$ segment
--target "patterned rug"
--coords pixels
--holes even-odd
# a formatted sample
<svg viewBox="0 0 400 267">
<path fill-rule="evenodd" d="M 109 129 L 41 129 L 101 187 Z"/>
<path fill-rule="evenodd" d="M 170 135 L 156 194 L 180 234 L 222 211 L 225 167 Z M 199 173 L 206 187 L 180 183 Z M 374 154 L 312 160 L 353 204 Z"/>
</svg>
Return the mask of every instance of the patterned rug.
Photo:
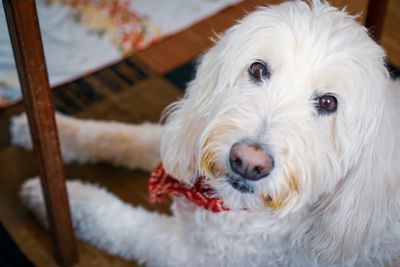
<svg viewBox="0 0 400 267">
<path fill-rule="evenodd" d="M 53 87 L 76 79 L 101 68 L 110 65 L 135 52 L 155 43 L 162 38 L 182 30 L 230 5 L 240 2 L 240 0 L 173 0 L 169 1 L 149 0 L 36 0 L 50 82 Z M 0 108 L 10 105 L 20 99 L 21 95 L 3 9 L 0 8 L 0 57 L 2 61 L 0 65 Z"/>
</svg>

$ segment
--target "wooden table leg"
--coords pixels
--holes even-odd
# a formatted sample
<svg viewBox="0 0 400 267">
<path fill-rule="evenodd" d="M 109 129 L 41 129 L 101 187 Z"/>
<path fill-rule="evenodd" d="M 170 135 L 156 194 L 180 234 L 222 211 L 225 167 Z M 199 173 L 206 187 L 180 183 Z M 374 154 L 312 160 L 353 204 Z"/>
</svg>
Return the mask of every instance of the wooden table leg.
<svg viewBox="0 0 400 267">
<path fill-rule="evenodd" d="M 55 125 L 53 101 L 49 85 L 36 9 L 34 0 L 3 0 L 3 3 L 9 29 L 20 82 L 24 98 L 24 102 L 31 131 L 34 148 L 38 162 L 43 191 L 45 196 L 48 218 L 57 260 L 63 266 L 70 266 L 76 262 L 78 257 L 67 197 L 57 131 Z"/>
<path fill-rule="evenodd" d="M 370 32 L 376 41 L 379 42 L 379 40 L 383 30 L 384 22 L 385 15 L 388 3 L 388 0 L 369 0 L 368 5 L 366 18 L 365 25 L 369 30 L 370 28 Z"/>
</svg>

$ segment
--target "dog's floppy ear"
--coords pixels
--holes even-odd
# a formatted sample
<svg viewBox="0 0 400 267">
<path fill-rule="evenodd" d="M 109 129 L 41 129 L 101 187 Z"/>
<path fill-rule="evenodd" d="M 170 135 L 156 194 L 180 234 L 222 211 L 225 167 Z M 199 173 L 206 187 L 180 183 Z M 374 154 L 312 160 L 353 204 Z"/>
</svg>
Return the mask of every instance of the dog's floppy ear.
<svg viewBox="0 0 400 267">
<path fill-rule="evenodd" d="M 313 212 L 313 221 L 305 237 L 305 244 L 312 257 L 319 263 L 328 263 L 341 262 L 352 263 L 361 255 L 368 258 L 368 254 L 376 248 L 377 242 L 377 238 L 381 236 L 389 219 L 390 198 L 393 198 L 393 192 L 387 192 L 384 184 L 390 180 L 387 173 L 376 173 L 380 171 L 366 167 L 370 170 L 362 170 L 366 163 L 359 163 L 361 165 L 350 171 L 347 177 L 344 177 L 334 194 L 320 201 Z M 376 165 L 368 159 L 361 159 L 361 161 L 368 161 L 369 166 Z M 370 157 L 370 155 L 362 155 L 363 158 Z"/>
<path fill-rule="evenodd" d="M 334 192 L 325 194 L 314 206 L 305 228 L 303 243 L 313 259 L 320 263 L 340 263 L 353 264 L 359 256 L 364 259 L 383 258 L 376 254 L 394 255 L 394 251 L 399 251 L 398 247 L 386 244 L 387 248 L 382 249 L 381 239 L 384 233 L 393 232 L 393 238 L 399 238 L 394 221 L 399 219 L 400 187 L 399 182 L 400 173 L 399 158 L 399 153 L 396 149 L 395 127 L 394 122 L 396 116 L 392 108 L 395 104 L 388 99 L 378 100 L 376 105 L 361 105 L 375 110 L 368 115 L 360 114 L 371 117 L 360 123 L 360 129 L 350 133 L 355 137 L 349 140 L 348 149 L 353 150 L 347 155 L 353 155 L 351 159 L 344 159 L 350 164 L 345 169 L 344 177 L 339 181 Z M 382 262 L 373 262 L 377 265 L 383 265 Z M 390 90 L 385 86 L 384 91 Z M 351 123 L 355 128 L 355 123 Z"/>
<path fill-rule="evenodd" d="M 197 173 L 197 157 L 199 153 L 198 141 L 201 134 L 205 127 L 206 121 L 210 114 L 210 106 L 209 102 L 214 94 L 215 88 L 221 86 L 219 77 L 221 70 L 220 50 L 224 48 L 218 44 L 204 54 L 198 67 L 195 78 L 188 86 L 185 96 L 179 101 L 171 105 L 166 112 L 168 116 L 164 134 L 161 143 L 161 156 L 165 169 L 169 174 L 182 181 L 190 183 L 196 179 Z"/>
</svg>

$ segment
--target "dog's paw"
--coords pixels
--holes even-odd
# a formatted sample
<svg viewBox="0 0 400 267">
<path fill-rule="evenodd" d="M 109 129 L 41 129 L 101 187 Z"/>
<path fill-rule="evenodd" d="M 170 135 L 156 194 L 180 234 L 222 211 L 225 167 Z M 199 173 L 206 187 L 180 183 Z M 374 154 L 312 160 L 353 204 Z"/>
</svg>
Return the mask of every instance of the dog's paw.
<svg viewBox="0 0 400 267">
<path fill-rule="evenodd" d="M 78 126 L 74 128 L 74 123 L 76 120 L 72 118 L 56 112 L 55 117 L 59 138 L 61 150 L 64 162 L 67 163 L 80 159 L 73 149 L 69 149 L 68 144 L 65 144 L 68 139 L 68 136 L 73 134 L 75 128 L 78 128 Z M 23 113 L 12 117 L 10 121 L 10 129 L 11 143 L 15 145 L 19 146 L 25 149 L 30 150 L 33 148 L 29 125 L 26 114 L 27 113 Z M 82 162 L 85 162 L 85 159 L 81 159 Z"/>
<path fill-rule="evenodd" d="M 32 148 L 32 143 L 30 131 L 29 126 L 26 115 L 27 114 L 23 113 L 18 115 L 11 117 L 10 123 L 10 127 L 11 143 L 26 149 L 31 150 Z"/>
<path fill-rule="evenodd" d="M 32 148 L 32 143 L 29 125 L 27 118 L 26 113 L 22 113 L 11 117 L 10 122 L 10 127 L 9 129 L 11 137 L 11 143 L 26 149 L 31 150 Z M 56 112 L 55 114 L 55 118 L 58 131 L 63 131 L 69 124 L 69 122 L 73 120 L 72 118 L 64 115 L 60 113 Z"/>
<path fill-rule="evenodd" d="M 48 227 L 47 215 L 46 210 L 44 198 L 39 177 L 34 177 L 24 182 L 20 190 L 19 195 L 23 203 L 39 220 L 45 227 Z"/>
<path fill-rule="evenodd" d="M 110 193 L 105 189 L 100 187 L 97 185 L 84 182 L 77 180 L 66 181 L 66 187 L 68 194 L 68 199 L 74 226 L 78 226 L 85 222 L 87 218 L 93 217 L 99 213 L 99 217 L 102 217 L 101 213 L 105 211 L 101 209 L 108 204 L 112 207 L 116 205 L 121 205 L 122 202 L 114 195 Z M 48 226 L 47 214 L 46 210 L 45 201 L 39 177 L 35 177 L 29 179 L 22 184 L 19 195 L 25 207 L 35 215 L 42 224 L 46 227 Z"/>
</svg>

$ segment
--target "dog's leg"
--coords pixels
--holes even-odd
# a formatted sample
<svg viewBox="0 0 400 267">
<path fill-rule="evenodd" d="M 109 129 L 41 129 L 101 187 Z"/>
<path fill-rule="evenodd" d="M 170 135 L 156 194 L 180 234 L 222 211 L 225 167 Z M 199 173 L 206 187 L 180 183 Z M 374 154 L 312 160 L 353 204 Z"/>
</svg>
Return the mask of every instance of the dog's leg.
<svg viewBox="0 0 400 267">
<path fill-rule="evenodd" d="M 67 187 L 72 219 L 75 232 L 78 238 L 88 242 L 113 254 L 129 259 L 133 259 L 151 266 L 188 266 L 186 249 L 182 241 L 183 232 L 178 221 L 173 217 L 147 211 L 139 207 L 134 207 L 123 202 L 114 195 L 99 187 L 76 180 L 67 182 Z M 43 196 L 38 178 L 34 178 L 25 182 L 21 188 L 20 195 L 24 203 L 40 220 L 47 227 L 47 222 Z"/>
<path fill-rule="evenodd" d="M 136 125 L 131 125 L 115 122 L 106 122 L 90 120 L 83 120 L 70 117 L 59 114 L 56 114 L 56 119 L 64 162 L 76 161 L 81 163 L 90 162 L 108 161 L 115 165 L 124 166 L 131 168 L 137 168 L 149 171 L 160 161 L 160 151 L 159 153 L 160 140 L 163 130 L 162 125 L 147 123 Z M 10 128 L 12 144 L 21 146 L 26 149 L 31 149 L 32 145 L 26 115 L 23 114 L 12 118 Z"/>
</svg>

